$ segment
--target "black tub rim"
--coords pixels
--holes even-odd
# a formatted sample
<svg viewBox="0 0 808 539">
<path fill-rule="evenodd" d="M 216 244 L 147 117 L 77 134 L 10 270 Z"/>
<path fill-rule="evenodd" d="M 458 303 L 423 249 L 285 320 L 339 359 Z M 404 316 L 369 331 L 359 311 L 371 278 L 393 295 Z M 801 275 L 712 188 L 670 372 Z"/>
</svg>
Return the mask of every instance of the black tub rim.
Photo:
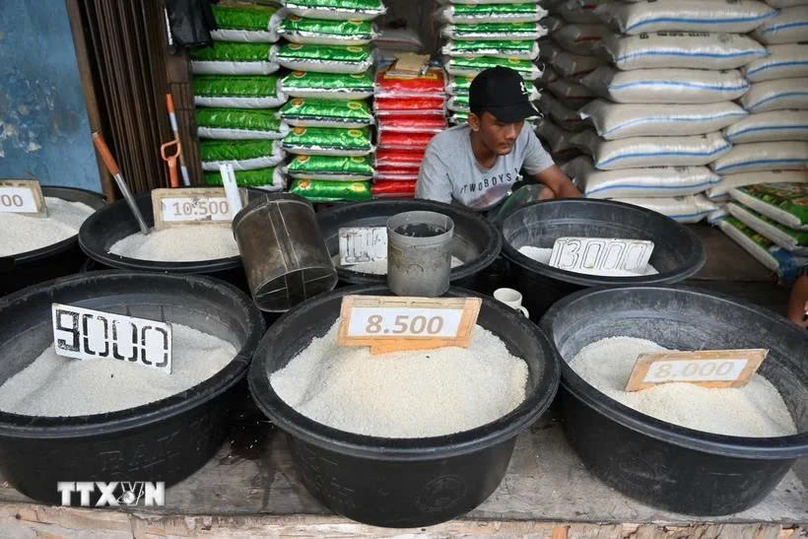
<svg viewBox="0 0 808 539">
<path fill-rule="evenodd" d="M 456 212 L 469 218 L 479 219 L 490 233 L 490 240 L 483 251 L 483 255 L 473 262 L 452 268 L 450 272 L 450 282 L 458 281 L 473 276 L 491 265 L 499 255 L 503 247 L 503 240 L 501 232 L 493 222 L 487 220 L 479 213 L 457 205 L 422 199 L 380 199 L 354 203 L 347 205 L 337 205 L 317 213 L 318 223 L 321 218 L 326 218 L 332 214 L 347 210 L 349 206 L 351 210 L 361 210 L 379 203 L 405 205 L 416 203 L 424 206 L 420 209 L 427 211 L 433 211 L 447 215 L 444 211 Z M 370 285 L 386 283 L 387 275 L 376 275 L 348 270 L 335 263 L 339 280 L 354 285 Z"/>
<path fill-rule="evenodd" d="M 125 279 L 141 281 L 145 284 L 155 279 L 173 282 L 179 287 L 188 284 L 191 288 L 204 287 L 231 294 L 238 305 L 245 308 L 248 338 L 231 361 L 211 377 L 184 391 L 156 401 L 118 411 L 80 416 L 30 416 L 0 411 L 0 437 L 12 438 L 67 439 L 82 436 L 107 435 L 164 421 L 213 400 L 233 387 L 246 375 L 254 351 L 261 339 L 265 326 L 263 318 L 258 309 L 246 294 L 234 286 L 221 280 L 205 276 L 176 275 L 152 272 L 129 272 L 117 270 L 105 270 L 84 274 L 77 274 L 36 284 L 0 298 L 0 313 L 23 301 L 33 292 L 52 291 L 53 287 L 67 287 L 90 279 L 95 280 L 113 281 Z"/>
<path fill-rule="evenodd" d="M 38 249 L 23 252 L 1 258 L 13 260 L 15 265 L 32 263 L 62 253 L 78 243 L 78 233 L 58 242 Z M 73 192 L 87 195 L 88 200 L 84 201 L 79 201 L 91 207 L 96 211 L 86 219 L 89 219 L 98 211 L 104 208 L 107 204 L 103 194 L 86 189 L 54 185 L 42 185 L 41 188 L 44 196 L 48 197 L 63 198 L 57 194 L 60 193 Z M 97 206 L 90 204 L 88 199 L 95 199 Z M 68 200 L 74 203 L 75 200 Z"/>
<path fill-rule="evenodd" d="M 561 387 L 590 408 L 607 418 L 637 433 L 690 450 L 695 450 L 721 456 L 760 460 L 765 459 L 789 460 L 808 455 L 808 431 L 786 436 L 772 437 L 751 437 L 733 436 L 709 433 L 681 426 L 649 416 L 626 406 L 599 391 L 585 381 L 573 370 L 559 352 L 561 375 Z M 555 303 L 542 318 L 540 324 L 555 346 L 555 341 L 550 330 L 554 320 L 563 315 L 563 310 L 575 303 L 597 295 L 605 294 L 624 293 L 628 290 L 679 292 L 709 297 L 726 302 L 734 308 L 740 307 L 754 311 L 756 315 L 774 322 L 783 322 L 797 336 L 802 331 L 784 317 L 740 299 L 691 286 L 675 285 L 664 286 L 654 285 L 629 287 L 598 287 L 581 290 L 567 296 Z"/>
<path fill-rule="evenodd" d="M 205 274 L 229 270 L 241 267 L 242 263 L 240 255 L 210 260 L 174 262 L 170 261 L 156 261 L 127 257 L 111 253 L 103 246 L 99 240 L 91 236 L 90 231 L 95 226 L 97 222 L 108 214 L 122 208 L 129 212 L 125 199 L 121 199 L 106 206 L 97 211 L 86 220 L 79 231 L 78 242 L 82 250 L 88 257 L 109 267 L 127 270 L 165 272 L 187 274 Z M 151 206 L 151 192 L 134 195 L 136 203 L 140 204 L 142 200 L 148 199 L 148 205 Z M 149 227 L 154 227 L 154 218 L 144 215 L 144 219 Z M 253 188 L 245 188 L 260 195 L 269 193 Z M 137 233 L 137 228 L 135 224 L 133 230 Z M 133 224 L 136 223 L 132 215 Z M 175 188 L 179 191 L 184 188 Z"/>
<path fill-rule="evenodd" d="M 454 434 L 421 438 L 389 438 L 351 433 L 321 424 L 304 416 L 285 403 L 272 389 L 268 376 L 264 376 L 266 351 L 273 341 L 275 334 L 290 329 L 302 307 L 315 308 L 320 304 L 348 294 L 391 293 L 384 285 L 356 285 L 318 295 L 287 312 L 267 331 L 255 353 L 248 377 L 251 393 L 256 404 L 276 426 L 289 435 L 328 451 L 333 451 L 359 458 L 402 462 L 425 461 L 446 458 L 481 451 L 509 440 L 527 428 L 549 408 L 558 389 L 560 373 L 559 366 L 560 359 L 550 340 L 539 327 L 513 310 L 491 298 L 459 287 L 451 287 L 447 295 L 479 297 L 502 316 L 508 317 L 531 333 L 546 354 L 544 384 L 538 385 L 516 409 L 494 421 L 476 428 Z"/>
<path fill-rule="evenodd" d="M 689 239 L 692 244 L 698 247 L 681 269 L 634 277 L 617 277 L 588 275 L 556 268 L 540 263 L 521 253 L 508 242 L 502 233 L 502 250 L 505 257 L 525 270 L 561 281 L 588 287 L 598 286 L 660 284 L 682 281 L 696 274 L 706 263 L 706 251 L 702 242 L 692 231 L 672 218 L 645 208 L 617 201 L 598 199 L 582 198 L 578 199 L 556 199 L 531 202 L 515 210 L 504 219 L 500 225 L 500 231 L 508 219 L 536 205 L 547 204 L 570 203 L 613 206 L 649 215 L 668 226 L 676 229 Z"/>
</svg>

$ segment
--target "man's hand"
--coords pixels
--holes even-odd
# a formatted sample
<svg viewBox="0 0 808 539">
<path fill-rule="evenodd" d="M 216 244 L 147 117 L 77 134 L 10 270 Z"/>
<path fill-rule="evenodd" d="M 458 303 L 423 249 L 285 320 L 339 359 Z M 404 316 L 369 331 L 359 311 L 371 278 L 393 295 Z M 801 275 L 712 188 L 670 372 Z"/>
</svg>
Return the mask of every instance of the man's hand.
<svg viewBox="0 0 808 539">
<path fill-rule="evenodd" d="M 808 320 L 805 320 L 805 313 L 808 312 L 808 275 L 802 275 L 795 283 L 791 292 L 788 309 L 788 317 L 799 326 L 804 328 L 808 328 Z"/>
<path fill-rule="evenodd" d="M 535 178 L 554 192 L 557 198 L 579 198 L 583 195 L 574 185 L 571 181 L 558 166 L 554 165 L 535 175 Z"/>
</svg>

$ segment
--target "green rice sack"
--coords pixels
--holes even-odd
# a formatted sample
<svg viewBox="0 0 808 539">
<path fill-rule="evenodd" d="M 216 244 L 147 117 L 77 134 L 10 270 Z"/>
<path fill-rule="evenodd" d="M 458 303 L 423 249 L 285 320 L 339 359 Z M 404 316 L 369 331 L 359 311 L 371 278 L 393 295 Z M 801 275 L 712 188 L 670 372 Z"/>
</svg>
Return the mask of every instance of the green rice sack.
<svg viewBox="0 0 808 539">
<path fill-rule="evenodd" d="M 454 24 L 444 25 L 441 30 L 443 37 L 451 39 L 480 40 L 537 40 L 549 33 L 539 22 L 527 22 L 525 23 L 494 23 L 472 24 Z"/>
<path fill-rule="evenodd" d="M 293 98 L 280 111 L 280 115 L 283 121 L 292 126 L 313 127 L 331 127 L 354 128 L 365 127 L 374 123 L 374 117 L 366 101 L 356 101 L 333 100 L 313 98 Z"/>
<path fill-rule="evenodd" d="M 270 191 L 280 191 L 286 189 L 286 181 L 280 167 L 269 167 L 252 170 L 235 171 L 236 182 L 239 187 L 255 187 Z M 204 180 L 207 185 L 214 186 L 222 186 L 221 174 L 218 172 L 204 172 Z"/>
<path fill-rule="evenodd" d="M 793 253 L 779 247 L 762 235 L 757 233 L 733 216 L 728 216 L 717 223 L 720 229 L 766 267 L 776 272 L 784 281 L 792 281 L 798 273 L 802 271 L 808 262 L 808 257 Z"/>
<path fill-rule="evenodd" d="M 503 58 L 516 58 L 524 60 L 533 60 L 537 58 L 539 54 L 539 48 L 536 40 L 503 40 L 499 41 L 487 40 L 458 40 L 452 39 L 442 47 L 442 54 L 450 56 L 468 57 L 485 56 Z"/>
<path fill-rule="evenodd" d="M 489 68 L 499 66 L 508 67 L 515 70 L 520 73 L 525 80 L 536 80 L 542 76 L 542 70 L 528 60 L 513 58 L 503 58 L 482 56 L 473 58 L 459 57 L 444 57 L 444 64 L 448 73 L 452 75 L 469 77 L 472 78 L 482 71 Z"/>
<path fill-rule="evenodd" d="M 467 94 L 465 95 L 460 95 L 452 96 L 449 100 L 447 104 L 448 109 L 454 112 L 470 113 L 469 102 L 469 95 Z"/>
<path fill-rule="evenodd" d="M 364 201 L 372 199 L 371 182 L 367 181 L 357 181 L 353 182 L 321 180 L 316 179 L 314 180 L 296 180 L 293 182 L 289 192 L 302 196 L 312 202 Z"/>
<path fill-rule="evenodd" d="M 732 198 L 747 207 L 781 224 L 794 229 L 803 231 L 808 230 L 808 183 L 776 183 L 774 184 L 760 184 L 730 189 L 729 193 Z"/>
<path fill-rule="evenodd" d="M 453 125 L 459 125 L 467 123 L 469 114 L 468 112 L 456 112 L 449 117 L 449 122 Z"/>
<path fill-rule="evenodd" d="M 354 156 L 350 157 L 303 155 L 298 155 L 288 163 L 284 170 L 289 177 L 296 179 L 322 179 L 348 181 L 367 180 L 371 179 L 375 173 L 370 156 Z"/>
<path fill-rule="evenodd" d="M 203 139 L 198 142 L 203 170 L 210 171 L 218 171 L 221 164 L 231 164 L 235 170 L 248 170 L 259 169 L 276 166 L 284 160 L 285 156 L 279 140 L 233 140 Z"/>
<path fill-rule="evenodd" d="M 198 108 L 196 112 L 197 133 L 199 138 L 228 139 L 282 139 L 290 129 L 278 119 L 277 109 L 249 109 L 227 108 Z"/>
<path fill-rule="evenodd" d="M 290 153 L 300 155 L 362 156 L 372 153 L 374 148 L 371 142 L 370 128 L 345 129 L 318 127 L 296 127 L 283 139 L 283 148 Z"/>
<path fill-rule="evenodd" d="M 211 46 L 193 48 L 190 52 L 192 70 L 194 74 L 223 74 L 227 75 L 244 74 L 264 75 L 273 73 L 279 69 L 279 65 L 273 59 L 277 46 L 264 43 L 246 43 L 214 41 Z"/>
<path fill-rule="evenodd" d="M 213 40 L 218 41 L 267 43 L 275 43 L 278 39 L 278 26 L 283 17 L 276 7 L 246 4 L 228 4 L 224 3 L 211 4 L 211 8 L 218 27 L 210 32 Z"/>
<path fill-rule="evenodd" d="M 352 20 L 343 20 L 307 19 L 292 15 L 287 15 L 281 23 L 278 31 L 279 35 L 294 43 L 330 45 L 367 45 L 378 35 L 370 21 Z"/>
<path fill-rule="evenodd" d="M 194 96 L 194 101 L 197 106 L 244 108 L 276 108 L 286 102 L 287 98 L 281 90 L 276 75 L 261 76 L 245 75 L 224 76 L 220 75 L 200 75 L 193 78 L 192 84 Z"/>
<path fill-rule="evenodd" d="M 808 230 L 801 231 L 790 228 L 783 225 L 735 202 L 731 202 L 727 207 L 729 213 L 758 233 L 764 236 L 779 246 L 787 250 L 801 255 L 808 256 Z"/>
<path fill-rule="evenodd" d="M 473 77 L 455 76 L 448 76 L 446 84 L 446 93 L 451 96 L 468 96 L 470 87 Z M 532 85 L 527 85 L 530 92 L 530 100 L 538 100 L 540 97 L 540 92 Z"/>
<path fill-rule="evenodd" d="M 386 9 L 381 0 L 280 0 L 281 4 L 285 6 L 291 13 L 301 17 L 315 18 L 333 20 L 370 20 L 385 13 Z"/>
<path fill-rule="evenodd" d="M 304 71 L 311 71 L 323 73 L 361 73 L 366 71 L 373 65 L 374 57 L 369 46 L 346 46 L 348 47 L 288 43 L 278 49 L 275 58 L 279 64 L 291 70 Z"/>
<path fill-rule="evenodd" d="M 293 97 L 356 100 L 368 98 L 372 96 L 374 92 L 373 78 L 370 71 L 352 74 L 322 73 L 295 71 L 283 78 L 280 83 L 283 94 Z"/>
<path fill-rule="evenodd" d="M 536 22 L 548 15 L 548 12 L 537 3 L 514 3 L 512 4 L 459 4 L 449 5 L 439 10 L 439 17 L 444 23 L 463 24 L 506 23 L 515 23 Z"/>
</svg>

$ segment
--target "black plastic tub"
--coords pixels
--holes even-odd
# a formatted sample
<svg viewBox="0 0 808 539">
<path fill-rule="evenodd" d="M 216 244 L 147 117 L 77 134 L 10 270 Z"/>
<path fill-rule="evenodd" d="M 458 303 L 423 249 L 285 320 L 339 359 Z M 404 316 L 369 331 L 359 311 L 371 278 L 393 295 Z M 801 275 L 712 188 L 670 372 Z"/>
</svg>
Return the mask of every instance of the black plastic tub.
<svg viewBox="0 0 808 539">
<path fill-rule="evenodd" d="M 240 351 L 232 361 L 211 378 L 181 393 L 144 405 L 109 413 L 67 417 L 45 417 L 14 414 L 0 411 L 0 472 L 17 490 L 36 500 L 48 503 L 61 503 L 56 481 L 164 481 L 167 486 L 182 480 L 207 462 L 221 445 L 226 434 L 228 408 L 247 372 L 250 360 L 265 327 L 259 311 L 245 294 L 227 283 L 204 277 L 132 272 L 105 271 L 62 278 L 25 289 L 0 300 L 0 384 L 30 364 L 53 340 L 50 304 L 57 302 L 123 314 L 128 305 L 130 315 L 159 320 L 162 313 L 167 321 L 185 324 L 229 341 Z"/>
<path fill-rule="evenodd" d="M 387 284 L 387 275 L 376 275 L 354 271 L 339 265 L 339 229 L 349 227 L 385 227 L 388 218 L 399 213 L 411 211 L 429 211 L 441 213 L 450 217 L 454 224 L 454 232 L 451 245 L 452 255 L 463 261 L 464 265 L 451 269 L 450 280 L 453 285 L 489 293 L 486 270 L 499 255 L 502 245 L 501 235 L 494 224 L 486 220 L 479 214 L 458 206 L 425 200 L 379 200 L 359 203 L 334 206 L 317 214 L 319 226 L 338 273 L 341 285 L 356 284 Z"/>
<path fill-rule="evenodd" d="M 608 485 L 646 504 L 680 513 L 711 516 L 735 513 L 756 505 L 772 491 L 798 458 L 808 455 L 808 337 L 804 331 L 784 318 L 734 298 L 685 287 L 647 286 L 588 290 L 569 295 L 551 308 L 540 323 L 564 359 L 572 359 L 583 346 L 605 337 L 624 336 L 650 339 L 668 348 L 680 350 L 762 348 L 771 350 L 758 371 L 779 390 L 799 430 L 797 435 L 769 438 L 738 437 L 706 433 L 664 422 L 628 408 L 590 386 L 561 359 L 562 387 L 559 393 L 567 437 L 588 469 Z"/>
<path fill-rule="evenodd" d="M 39 249 L 0 258 L 0 297 L 30 285 L 78 272 L 86 260 L 86 256 L 78 246 L 78 234 L 59 242 Z M 101 194 L 83 189 L 52 186 L 42 186 L 42 191 L 45 197 L 54 197 L 73 202 L 80 202 L 96 210 L 105 206 L 105 200 Z"/>
<path fill-rule="evenodd" d="M 397 439 L 359 435 L 331 428 L 304 417 L 281 400 L 271 387 L 269 377 L 307 347 L 313 338 L 324 335 L 339 315 L 343 294 L 393 295 L 383 286 L 357 286 L 344 288 L 315 297 L 288 312 L 271 327 L 255 354 L 249 376 L 250 387 L 256 403 L 275 424 L 286 432 L 292 454 L 307 489 L 335 512 L 363 523 L 391 527 L 417 527 L 443 522 L 471 510 L 491 495 L 503 478 L 513 450 L 516 436 L 536 420 L 549 406 L 557 389 L 558 359 L 549 341 L 538 328 L 513 310 L 490 298 L 484 297 L 478 323 L 498 335 L 506 344 L 510 352 L 525 359 L 529 367 L 527 399 L 512 412 L 496 421 L 474 429 L 447 436 Z M 449 296 L 469 296 L 476 295 L 460 288 L 450 288 Z"/>
<path fill-rule="evenodd" d="M 563 297 L 586 287 L 599 286 L 625 286 L 649 284 L 673 284 L 692 276 L 702 268 L 706 260 L 704 248 L 700 240 L 683 225 L 668 217 L 644 208 L 612 201 L 585 199 L 565 199 L 531 203 L 515 211 L 502 221 L 503 255 L 511 263 L 513 282 L 510 286 L 519 290 L 524 296 L 523 303 L 529 311 L 531 319 L 538 321 L 551 305 Z M 650 240 L 654 242 L 654 250 L 650 262 L 660 273 L 653 275 L 630 277 L 606 277 L 581 274 L 555 268 L 538 262 L 520 253 L 519 248 L 526 246 L 552 248 L 556 239 L 565 236 L 616 238 Z"/>
<path fill-rule="evenodd" d="M 118 241 L 140 231 L 137 222 L 124 200 L 119 200 L 93 215 L 84 224 L 79 233 L 79 245 L 88 256 L 105 268 L 185 274 L 206 275 L 222 279 L 235 285 L 244 290 L 249 290 L 240 256 L 210 260 L 183 262 L 156 261 L 137 259 L 110 253 L 109 249 Z M 135 200 L 148 226 L 154 227 L 154 216 L 150 193 L 135 196 Z M 248 189 L 249 199 L 267 194 L 267 192 L 256 189 Z M 176 192 L 181 193 L 180 187 Z"/>
</svg>

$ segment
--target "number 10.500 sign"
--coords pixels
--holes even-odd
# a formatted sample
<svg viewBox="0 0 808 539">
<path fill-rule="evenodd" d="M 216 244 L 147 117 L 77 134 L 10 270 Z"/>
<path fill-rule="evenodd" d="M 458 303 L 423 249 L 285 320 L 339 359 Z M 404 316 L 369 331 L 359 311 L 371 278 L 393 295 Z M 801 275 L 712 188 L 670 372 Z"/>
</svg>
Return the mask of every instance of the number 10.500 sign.
<svg viewBox="0 0 808 539">
<path fill-rule="evenodd" d="M 346 296 L 343 300 L 338 344 L 342 346 L 370 346 L 374 353 L 400 349 L 433 348 L 444 346 L 467 346 L 482 302 L 477 298 L 429 298 L 374 296 Z"/>
<path fill-rule="evenodd" d="M 160 229 L 174 226 L 205 225 L 227 226 L 231 223 L 234 216 L 223 188 L 191 188 L 189 189 L 156 189 L 152 191 L 152 203 L 155 220 L 155 228 Z M 240 190 L 243 202 L 246 198 L 246 191 Z"/>
</svg>

